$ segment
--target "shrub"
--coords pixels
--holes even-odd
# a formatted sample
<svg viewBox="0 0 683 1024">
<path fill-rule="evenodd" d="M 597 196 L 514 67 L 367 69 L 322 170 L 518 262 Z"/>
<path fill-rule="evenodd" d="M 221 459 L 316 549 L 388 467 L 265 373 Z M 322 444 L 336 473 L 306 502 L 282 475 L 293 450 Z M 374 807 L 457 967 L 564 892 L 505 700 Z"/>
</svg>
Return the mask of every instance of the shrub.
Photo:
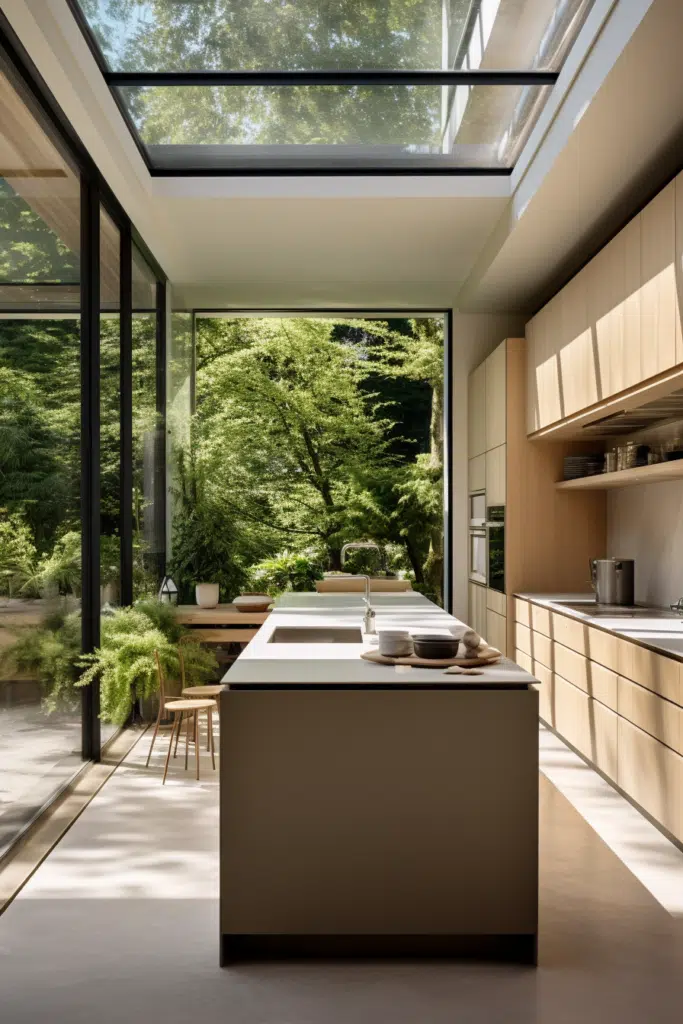
<svg viewBox="0 0 683 1024">
<path fill-rule="evenodd" d="M 249 571 L 250 583 L 254 590 L 262 591 L 274 596 L 289 590 L 298 592 L 315 590 L 315 581 L 323 578 L 322 566 L 317 559 L 307 554 L 284 551 L 279 555 L 264 560 L 251 567 Z"/>
</svg>

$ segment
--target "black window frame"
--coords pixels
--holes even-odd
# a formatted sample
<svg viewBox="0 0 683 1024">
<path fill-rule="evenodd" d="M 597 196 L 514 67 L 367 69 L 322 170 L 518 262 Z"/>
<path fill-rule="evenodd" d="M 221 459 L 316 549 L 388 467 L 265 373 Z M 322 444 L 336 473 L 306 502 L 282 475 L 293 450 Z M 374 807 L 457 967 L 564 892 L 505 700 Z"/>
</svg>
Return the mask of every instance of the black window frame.
<svg viewBox="0 0 683 1024">
<path fill-rule="evenodd" d="M 43 130 L 67 156 L 81 177 L 81 265 L 80 288 L 81 362 L 81 437 L 82 621 L 82 652 L 91 652 L 100 642 L 100 218 L 103 208 L 120 232 L 120 475 L 121 603 L 128 606 L 133 601 L 132 430 L 132 248 L 135 243 L 157 279 L 157 342 L 156 351 L 157 407 L 165 437 L 166 316 L 165 303 L 167 276 L 129 218 L 50 91 L 4 13 L 0 9 L 0 46 L 5 56 L 12 81 Z M 98 684 L 82 690 L 81 751 L 84 762 L 101 761 L 100 705 Z M 161 499 L 165 506 L 166 489 L 161 488 Z M 165 508 L 161 512 L 164 523 L 166 517 Z"/>
</svg>

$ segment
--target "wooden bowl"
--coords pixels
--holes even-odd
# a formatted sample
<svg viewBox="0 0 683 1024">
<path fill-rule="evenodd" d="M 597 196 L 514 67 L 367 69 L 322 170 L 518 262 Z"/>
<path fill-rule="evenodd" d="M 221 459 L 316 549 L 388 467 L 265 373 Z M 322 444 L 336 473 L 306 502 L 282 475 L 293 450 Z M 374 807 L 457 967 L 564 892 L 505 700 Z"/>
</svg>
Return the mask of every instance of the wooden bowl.
<svg viewBox="0 0 683 1024">
<path fill-rule="evenodd" d="M 270 595 L 254 593 L 244 593 L 235 598 L 233 602 L 238 611 L 245 612 L 260 612 L 267 611 L 273 600 Z"/>
</svg>

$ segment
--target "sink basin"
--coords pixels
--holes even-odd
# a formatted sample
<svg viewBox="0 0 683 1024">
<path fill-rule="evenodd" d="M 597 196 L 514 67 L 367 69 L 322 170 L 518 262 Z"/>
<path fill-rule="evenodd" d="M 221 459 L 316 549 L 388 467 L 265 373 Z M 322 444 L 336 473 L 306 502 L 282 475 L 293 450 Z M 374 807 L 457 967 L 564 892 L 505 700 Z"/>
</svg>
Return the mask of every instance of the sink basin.
<svg viewBox="0 0 683 1024">
<path fill-rule="evenodd" d="M 268 643 L 293 643 L 297 644 L 308 643 L 320 644 L 341 643 L 362 644 L 362 633 L 360 627 L 276 627 Z"/>
<path fill-rule="evenodd" d="M 599 605 L 592 601 L 588 600 L 579 602 L 561 601 L 555 602 L 591 617 L 626 618 L 673 618 L 672 613 L 664 609 L 659 610 L 637 606 L 611 605 Z"/>
</svg>

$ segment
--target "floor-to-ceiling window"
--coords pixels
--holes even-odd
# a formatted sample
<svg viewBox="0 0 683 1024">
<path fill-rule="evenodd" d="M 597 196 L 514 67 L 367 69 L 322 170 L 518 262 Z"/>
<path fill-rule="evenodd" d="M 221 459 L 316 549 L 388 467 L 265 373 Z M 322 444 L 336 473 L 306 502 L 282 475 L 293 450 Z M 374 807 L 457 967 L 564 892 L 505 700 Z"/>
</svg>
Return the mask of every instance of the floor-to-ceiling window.
<svg viewBox="0 0 683 1024">
<path fill-rule="evenodd" d="M 82 689 L 77 685 L 83 668 L 81 656 L 100 644 L 102 619 L 133 600 L 133 574 L 138 596 L 155 593 L 165 566 L 164 414 L 165 410 L 165 328 L 163 275 L 98 171 L 43 90 L 4 18 L 0 16 L 0 856 L 89 758 L 99 758 L 102 746 L 121 725 L 99 701 L 99 680 Z"/>
<path fill-rule="evenodd" d="M 14 86 L 9 65 L 0 59 L 0 456 L 0 851 L 49 796 L 72 775 L 81 757 L 81 696 L 75 685 L 75 660 L 81 649 L 81 380 L 80 283 L 81 185 L 79 172 L 66 153 L 43 129 Z"/>
</svg>

